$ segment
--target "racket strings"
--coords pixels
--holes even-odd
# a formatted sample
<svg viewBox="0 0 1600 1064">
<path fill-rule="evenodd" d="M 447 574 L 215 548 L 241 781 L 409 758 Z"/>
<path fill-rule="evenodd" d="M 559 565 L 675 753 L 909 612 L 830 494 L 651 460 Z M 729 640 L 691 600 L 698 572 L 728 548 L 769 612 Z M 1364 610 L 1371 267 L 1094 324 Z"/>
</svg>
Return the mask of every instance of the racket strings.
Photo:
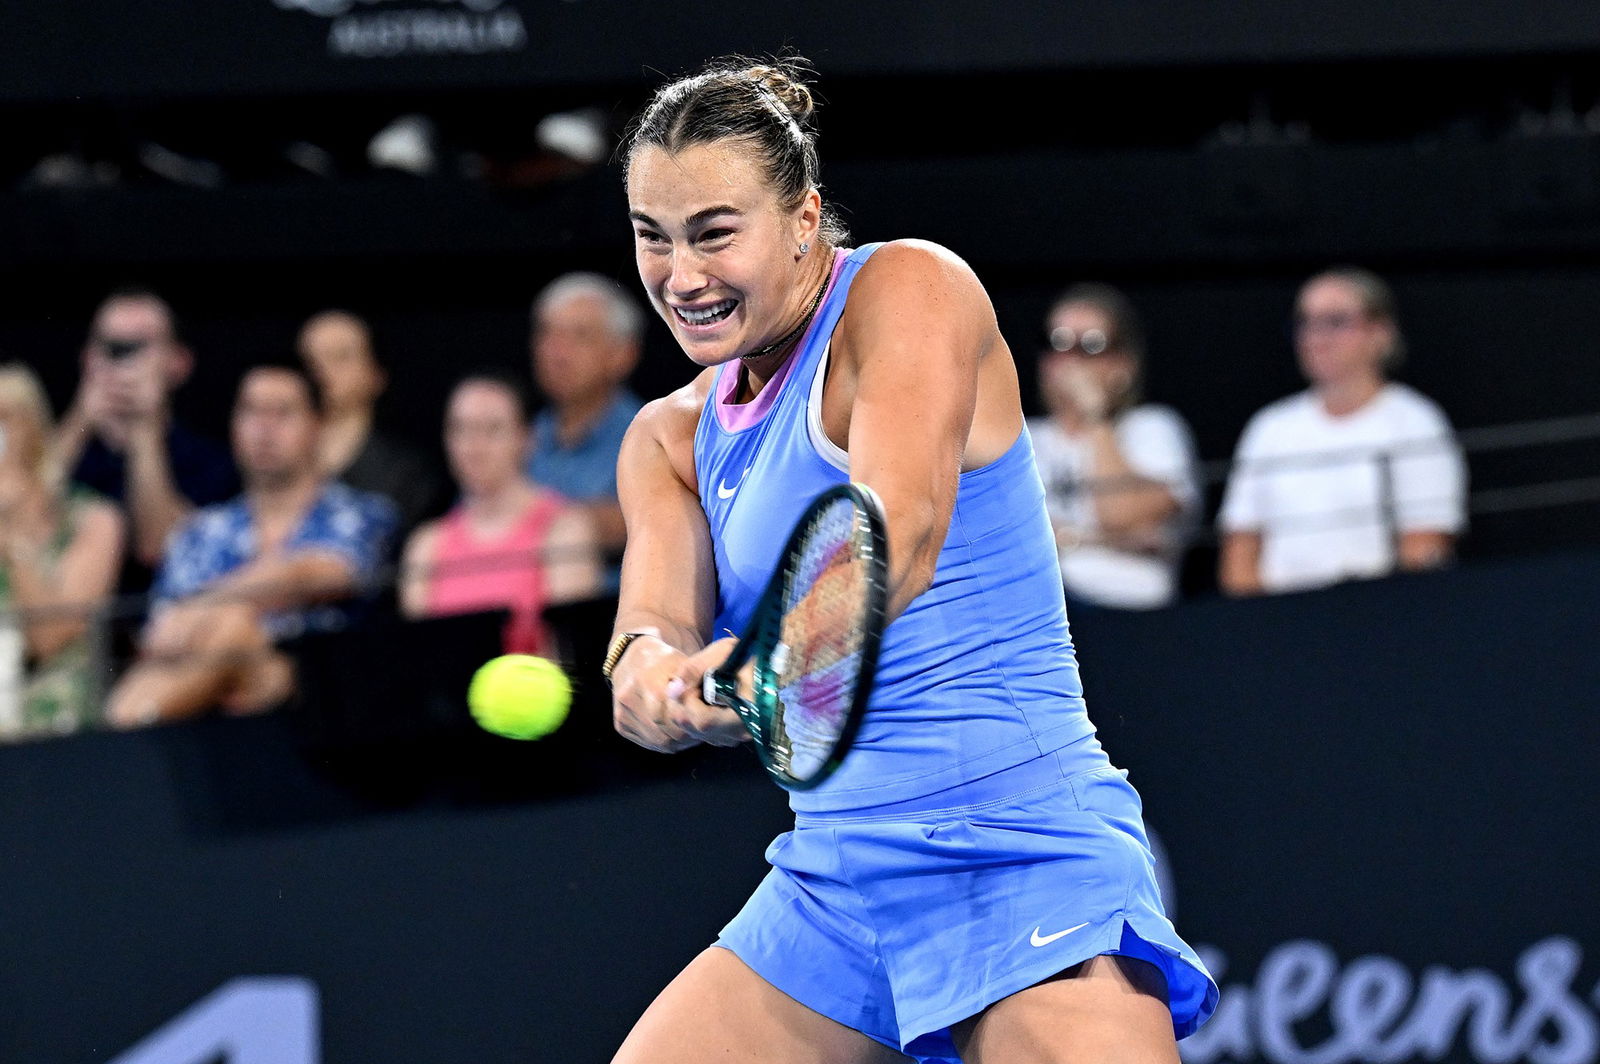
<svg viewBox="0 0 1600 1064">
<path fill-rule="evenodd" d="M 826 769 L 850 714 L 862 672 L 862 654 L 874 572 L 869 562 L 873 549 L 870 527 L 851 501 L 842 499 L 817 514 L 805 530 L 804 543 L 787 575 L 777 650 L 772 657 L 777 699 L 771 719 L 773 751 L 786 773 L 803 780 Z"/>
</svg>

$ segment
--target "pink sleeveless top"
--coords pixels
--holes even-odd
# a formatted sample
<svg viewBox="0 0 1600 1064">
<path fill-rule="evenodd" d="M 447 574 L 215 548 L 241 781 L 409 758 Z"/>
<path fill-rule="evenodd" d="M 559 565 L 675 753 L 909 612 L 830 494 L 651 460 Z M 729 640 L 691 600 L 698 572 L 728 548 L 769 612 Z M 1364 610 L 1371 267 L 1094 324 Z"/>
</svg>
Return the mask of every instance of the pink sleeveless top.
<svg viewBox="0 0 1600 1064">
<path fill-rule="evenodd" d="M 547 599 L 543 553 L 549 528 L 566 504 L 563 498 L 547 491 L 534 498 L 518 521 L 506 533 L 491 539 L 479 538 L 469 525 L 464 506 L 458 505 L 442 518 L 440 533 L 434 545 L 426 605 L 429 615 L 458 614 L 505 608 L 511 611 L 503 644 L 507 653 L 546 654 L 552 649 L 541 615 Z"/>
</svg>

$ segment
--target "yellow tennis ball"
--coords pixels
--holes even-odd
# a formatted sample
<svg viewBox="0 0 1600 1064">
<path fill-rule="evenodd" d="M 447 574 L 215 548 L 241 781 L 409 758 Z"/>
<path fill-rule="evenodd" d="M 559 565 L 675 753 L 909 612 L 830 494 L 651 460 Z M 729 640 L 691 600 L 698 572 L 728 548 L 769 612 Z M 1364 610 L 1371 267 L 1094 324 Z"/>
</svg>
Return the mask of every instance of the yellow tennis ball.
<svg viewBox="0 0 1600 1064">
<path fill-rule="evenodd" d="M 539 739 L 557 730 L 567 717 L 571 702 L 572 688 L 570 679 L 558 664 L 544 658 L 525 654 L 509 654 L 492 659 L 477 670 L 468 687 L 468 704 L 473 717 L 482 728 L 497 735 L 517 739 Z"/>
</svg>

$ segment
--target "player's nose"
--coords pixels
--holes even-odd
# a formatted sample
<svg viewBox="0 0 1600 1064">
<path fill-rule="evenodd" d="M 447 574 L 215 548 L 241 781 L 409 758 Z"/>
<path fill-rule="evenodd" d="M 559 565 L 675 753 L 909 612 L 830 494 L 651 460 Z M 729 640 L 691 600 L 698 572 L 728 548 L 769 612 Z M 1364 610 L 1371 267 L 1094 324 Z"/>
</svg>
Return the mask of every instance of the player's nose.
<svg viewBox="0 0 1600 1064">
<path fill-rule="evenodd" d="M 688 250 L 673 250 L 667 285 L 672 296 L 677 299 L 686 299 L 703 290 L 706 286 L 708 278 L 699 256 Z"/>
</svg>

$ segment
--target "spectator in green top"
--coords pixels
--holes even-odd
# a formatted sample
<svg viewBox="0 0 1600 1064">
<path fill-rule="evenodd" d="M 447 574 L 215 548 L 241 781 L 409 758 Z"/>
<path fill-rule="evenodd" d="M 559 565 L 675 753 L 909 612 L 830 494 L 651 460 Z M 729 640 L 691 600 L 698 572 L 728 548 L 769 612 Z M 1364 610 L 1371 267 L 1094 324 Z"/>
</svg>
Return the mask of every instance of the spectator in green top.
<svg viewBox="0 0 1600 1064">
<path fill-rule="evenodd" d="M 0 664 L 0 670 L 10 681 L 0 693 L 0 740 L 15 740 L 70 732 L 100 720 L 99 678 L 93 663 L 96 614 L 104 608 L 116 582 L 124 547 L 124 521 L 116 505 L 82 488 L 64 489 L 60 470 L 51 468 L 46 455 L 54 421 L 44 392 L 34 372 L 19 363 L 0 366 L 0 615 L 0 625 L 17 638 L 0 641 L 13 658 Z"/>
</svg>

